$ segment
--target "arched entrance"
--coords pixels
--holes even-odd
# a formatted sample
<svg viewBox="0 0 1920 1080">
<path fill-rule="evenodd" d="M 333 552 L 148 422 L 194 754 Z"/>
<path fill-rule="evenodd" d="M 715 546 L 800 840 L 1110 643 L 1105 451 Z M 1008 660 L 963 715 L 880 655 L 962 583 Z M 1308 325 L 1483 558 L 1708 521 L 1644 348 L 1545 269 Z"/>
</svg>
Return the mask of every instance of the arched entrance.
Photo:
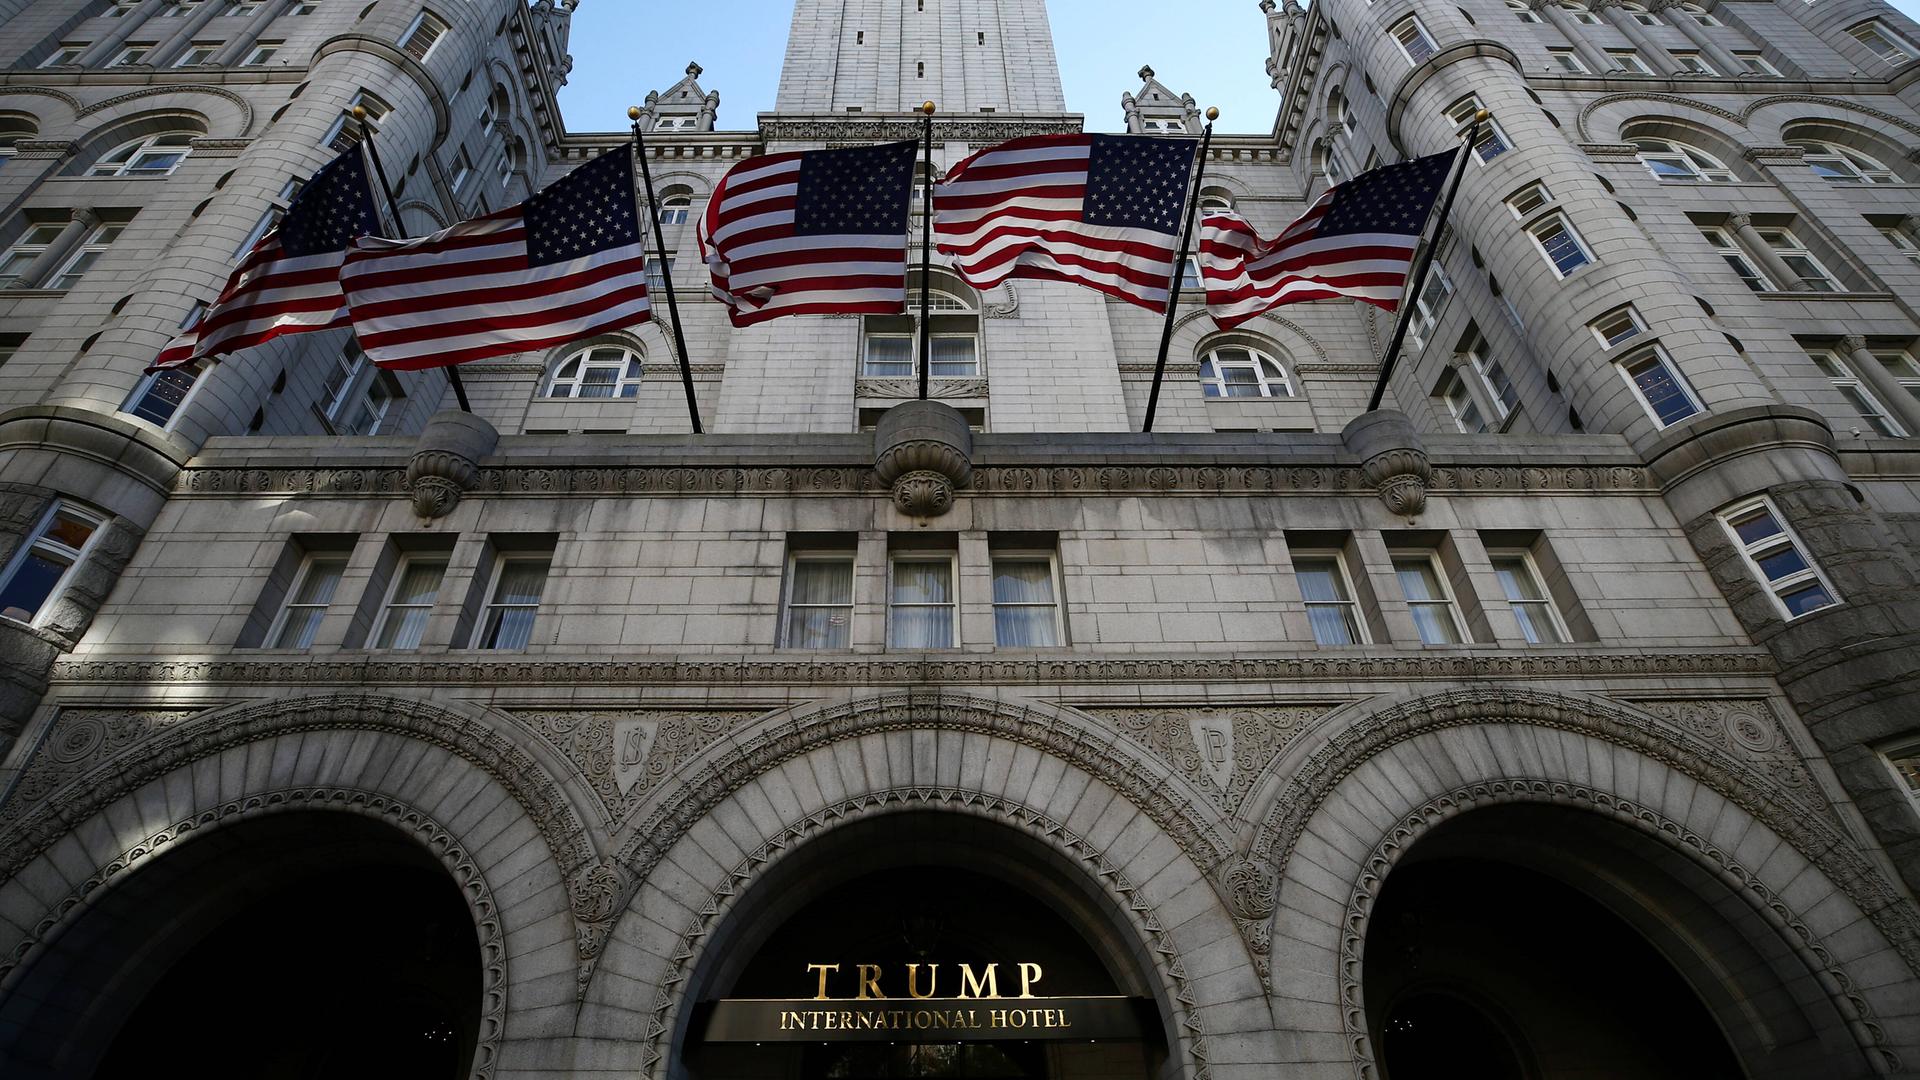
<svg viewBox="0 0 1920 1080">
<path fill-rule="evenodd" d="M 468 899 L 441 863 L 412 837 L 374 818 L 349 812 L 289 811 L 256 816 L 189 834 L 104 889 L 10 979 L 0 1000 L 0 1074 L 19 1080 L 58 1077 L 247 1076 L 276 1080 L 387 1075 L 456 1080 L 469 1072 L 482 1021 L 482 960 Z"/>
<path fill-rule="evenodd" d="M 1168 1067 L 1169 1012 L 1149 953 L 1114 900 L 1076 864 L 1021 830 L 967 813 L 915 808 L 847 822 L 792 851 L 750 884 L 721 921 L 687 983 L 674 1040 L 675 1075 L 697 1080 L 777 1076 L 794 1080 L 891 1080 L 916 1077 L 1150 1080 Z"/>
<path fill-rule="evenodd" d="M 1846 1023 L 1804 961 L 1752 903 L 1710 872 L 1648 834 L 1593 812 L 1546 804 L 1511 803 L 1470 810 L 1425 832 L 1393 863 L 1366 922 L 1364 988 L 1369 1033 L 1384 1080 L 1419 1080 L 1467 1075 L 1516 1080 L 1612 1076 L 1651 1080 L 1728 1080 L 1872 1074 Z"/>
</svg>

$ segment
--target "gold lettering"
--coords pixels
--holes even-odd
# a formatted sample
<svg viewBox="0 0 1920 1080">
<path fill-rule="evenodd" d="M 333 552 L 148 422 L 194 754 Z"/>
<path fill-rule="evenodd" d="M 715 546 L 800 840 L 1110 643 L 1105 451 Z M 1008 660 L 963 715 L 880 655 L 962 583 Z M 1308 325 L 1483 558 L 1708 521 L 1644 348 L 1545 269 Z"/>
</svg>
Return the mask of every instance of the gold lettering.
<svg viewBox="0 0 1920 1080">
<path fill-rule="evenodd" d="M 858 999 L 884 999 L 885 997 L 879 986 L 881 970 L 879 965 L 862 964 L 857 965 L 859 978 Z"/>
<path fill-rule="evenodd" d="M 827 978 L 829 973 L 839 970 L 839 964 L 808 964 L 807 969 L 811 972 L 818 972 L 818 987 L 816 996 L 814 1000 L 827 1000 Z"/>
<path fill-rule="evenodd" d="M 976 977 L 969 964 L 961 963 L 961 998 L 1000 997 L 997 985 L 997 963 L 989 963 L 986 967 L 983 979 Z"/>
<path fill-rule="evenodd" d="M 1008 1011 L 1003 1009 L 993 1009 L 989 1011 L 989 1028 L 1005 1028 L 1007 1025 Z"/>
<path fill-rule="evenodd" d="M 917 999 L 925 999 L 935 996 L 937 985 L 937 974 L 938 964 L 928 965 L 929 973 L 929 985 L 925 993 L 920 992 L 918 988 L 917 974 L 921 964 L 907 964 L 907 971 L 910 997 Z"/>
<path fill-rule="evenodd" d="M 1021 978 L 1021 998 L 1031 998 L 1035 996 L 1031 991 L 1033 985 L 1041 981 L 1042 977 L 1042 968 L 1038 963 L 1019 963 Z"/>
</svg>

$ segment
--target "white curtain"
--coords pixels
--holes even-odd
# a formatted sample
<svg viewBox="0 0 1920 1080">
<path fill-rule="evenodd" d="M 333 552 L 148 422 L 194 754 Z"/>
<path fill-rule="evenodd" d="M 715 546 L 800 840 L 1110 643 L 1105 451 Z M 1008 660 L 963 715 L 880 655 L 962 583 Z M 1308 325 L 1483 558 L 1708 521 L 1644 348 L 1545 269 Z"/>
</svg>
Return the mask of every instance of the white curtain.
<svg viewBox="0 0 1920 1080">
<path fill-rule="evenodd" d="M 482 639 L 481 648 L 516 650 L 525 648 L 529 642 L 539 603 L 549 571 L 547 562 L 511 561 L 504 564 Z"/>
<path fill-rule="evenodd" d="M 849 647 L 853 577 L 852 561 L 824 560 L 802 560 L 796 562 L 789 605 L 789 620 L 784 645 L 793 648 L 822 649 L 843 649 Z"/>
<path fill-rule="evenodd" d="M 1060 644 L 1051 565 L 1045 560 L 996 560 L 993 564 L 996 642 L 1003 647 L 1048 647 Z"/>
<path fill-rule="evenodd" d="M 408 564 L 394 592 L 390 607 L 375 644 L 375 648 L 409 650 L 418 648 L 444 575 L 445 564 L 415 562 Z"/>
<path fill-rule="evenodd" d="M 889 646 L 896 648 L 952 648 L 953 641 L 951 562 L 940 561 L 896 561 L 893 565 L 892 601 L 889 622 Z"/>
</svg>

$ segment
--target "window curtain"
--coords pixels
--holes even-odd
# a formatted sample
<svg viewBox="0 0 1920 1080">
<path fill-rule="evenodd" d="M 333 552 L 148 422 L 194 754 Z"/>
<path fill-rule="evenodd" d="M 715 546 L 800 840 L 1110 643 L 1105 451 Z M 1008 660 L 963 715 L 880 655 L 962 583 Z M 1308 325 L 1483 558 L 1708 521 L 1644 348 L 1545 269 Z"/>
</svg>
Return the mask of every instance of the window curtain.
<svg viewBox="0 0 1920 1080">
<path fill-rule="evenodd" d="M 898 561 L 893 564 L 892 607 L 889 620 L 889 646 L 897 648 L 952 648 L 953 642 L 951 564 L 943 560 L 923 562 Z"/>
<path fill-rule="evenodd" d="M 789 605 L 789 619 L 785 644 L 792 648 L 823 649 L 843 649 L 849 646 L 854 567 L 850 561 L 796 561 Z"/>
<path fill-rule="evenodd" d="M 525 648 L 529 642 L 549 569 L 546 563 L 513 561 L 504 564 L 483 638 L 482 648 L 515 650 Z"/>
<path fill-rule="evenodd" d="M 410 563 L 397 586 L 375 648 L 409 650 L 418 648 L 444 575 L 445 565 L 440 563 Z"/>
<path fill-rule="evenodd" d="M 1012 647 L 1050 647 L 1060 645 L 1051 565 L 1042 559 L 1016 561 L 995 561 L 994 566 L 995 631 L 997 644 Z"/>
</svg>

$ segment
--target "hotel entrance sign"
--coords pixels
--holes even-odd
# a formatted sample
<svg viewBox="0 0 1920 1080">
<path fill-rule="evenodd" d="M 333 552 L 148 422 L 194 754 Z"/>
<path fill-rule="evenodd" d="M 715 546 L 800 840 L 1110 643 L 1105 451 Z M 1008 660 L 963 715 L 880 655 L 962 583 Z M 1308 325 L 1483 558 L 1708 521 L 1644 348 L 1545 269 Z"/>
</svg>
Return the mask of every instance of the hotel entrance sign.
<svg viewBox="0 0 1920 1080">
<path fill-rule="evenodd" d="M 808 964 L 817 995 L 804 999 L 729 999 L 711 1003 L 695 1027 L 707 1042 L 850 1041 L 928 1042 L 1019 1040 L 1139 1040 L 1157 1015 L 1149 999 L 1123 997 L 1047 997 L 1035 992 L 1045 976 L 1039 964 L 1021 963 L 1006 988 L 1019 987 L 1018 995 L 1001 996 L 999 965 L 950 965 L 958 996 L 938 997 L 942 964 L 907 964 L 904 973 L 905 997 L 891 997 L 883 990 L 883 969 L 878 965 L 856 965 Z M 851 995 L 835 995 L 848 984 L 855 990 Z"/>
</svg>

